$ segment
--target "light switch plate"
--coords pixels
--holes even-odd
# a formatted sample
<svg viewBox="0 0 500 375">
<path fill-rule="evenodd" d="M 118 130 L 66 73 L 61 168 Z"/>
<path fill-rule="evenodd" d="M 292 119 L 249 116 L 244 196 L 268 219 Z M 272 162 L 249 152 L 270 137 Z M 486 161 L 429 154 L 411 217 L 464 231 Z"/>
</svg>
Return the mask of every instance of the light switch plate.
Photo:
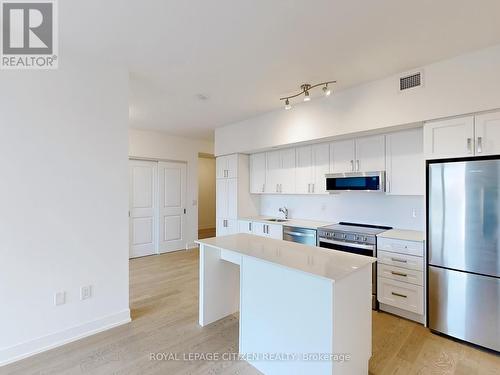
<svg viewBox="0 0 500 375">
<path fill-rule="evenodd" d="M 89 284 L 89 286 L 82 286 L 80 292 L 80 299 L 82 300 L 89 299 L 92 295 L 92 288 Z"/>
<path fill-rule="evenodd" d="M 63 291 L 59 291 L 61 292 L 56 292 L 54 296 L 54 304 L 57 306 L 65 304 L 65 292 Z"/>
</svg>

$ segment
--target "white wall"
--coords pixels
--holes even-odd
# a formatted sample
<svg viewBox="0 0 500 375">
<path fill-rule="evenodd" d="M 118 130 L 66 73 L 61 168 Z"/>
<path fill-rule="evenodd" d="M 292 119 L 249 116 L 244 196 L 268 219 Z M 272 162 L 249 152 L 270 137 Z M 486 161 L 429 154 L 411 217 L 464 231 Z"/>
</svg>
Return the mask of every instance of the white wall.
<svg viewBox="0 0 500 375">
<path fill-rule="evenodd" d="M 261 200 L 261 215 L 280 216 L 278 209 L 285 206 L 289 209 L 289 217 L 294 218 L 317 220 L 335 223 L 342 221 L 391 226 L 400 229 L 425 230 L 424 212 L 425 208 L 425 201 L 423 196 L 389 196 L 377 193 L 353 192 L 347 192 L 338 194 L 316 196 L 304 195 L 262 195 Z M 416 217 L 412 216 L 415 209 Z"/>
<path fill-rule="evenodd" d="M 287 112 L 280 106 L 276 111 L 237 123 L 216 129 L 215 148 L 216 156 L 238 152 L 249 152 L 272 147 L 365 131 L 375 131 L 379 129 L 461 114 L 500 108 L 500 45 L 495 47 L 423 67 L 425 87 L 402 94 L 398 92 L 398 75 L 335 93 L 330 97 L 314 99 L 310 102 L 297 105 Z"/>
<path fill-rule="evenodd" d="M 0 234 L 0 364 L 129 320 L 128 265 L 128 171 L 127 167 L 128 73 L 118 68 L 95 67 L 66 59 L 58 71 L 1 71 L 0 77 Z M 93 285 L 92 299 L 79 301 L 79 288 L 86 285 Z M 54 306 L 55 291 L 66 291 L 66 305 Z"/>
<path fill-rule="evenodd" d="M 203 229 L 216 228 L 216 165 L 215 158 L 201 157 L 198 160 L 199 203 L 198 210 L 198 228 Z"/>
<path fill-rule="evenodd" d="M 213 154 L 213 142 L 201 140 L 172 136 L 165 133 L 154 131 L 147 131 L 131 129 L 129 132 L 129 157 L 147 158 L 159 160 L 180 161 L 187 162 L 187 213 L 186 224 L 187 228 L 186 237 L 186 242 L 189 247 L 193 247 L 198 234 L 198 153 L 204 153 Z"/>
</svg>

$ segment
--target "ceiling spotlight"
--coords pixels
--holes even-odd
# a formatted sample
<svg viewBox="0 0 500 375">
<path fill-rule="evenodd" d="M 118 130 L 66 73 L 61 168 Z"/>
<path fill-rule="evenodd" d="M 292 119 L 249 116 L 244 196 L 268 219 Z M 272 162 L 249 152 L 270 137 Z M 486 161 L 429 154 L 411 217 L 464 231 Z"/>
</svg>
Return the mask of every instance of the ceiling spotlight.
<svg viewBox="0 0 500 375">
<path fill-rule="evenodd" d="M 336 81 L 327 81 L 316 84 L 312 85 L 308 84 L 302 84 L 300 87 L 301 91 L 296 94 L 281 98 L 279 99 L 285 101 L 285 110 L 291 109 L 290 100 L 291 99 L 299 96 L 304 95 L 304 102 L 311 101 L 310 90 L 318 87 L 323 86 L 323 92 L 325 96 L 330 96 L 332 92 L 328 85 L 331 84 L 336 83 Z"/>
<path fill-rule="evenodd" d="M 330 96 L 331 94 L 331 89 L 328 88 L 328 84 L 327 82 L 323 88 L 323 92 L 325 96 Z"/>
</svg>

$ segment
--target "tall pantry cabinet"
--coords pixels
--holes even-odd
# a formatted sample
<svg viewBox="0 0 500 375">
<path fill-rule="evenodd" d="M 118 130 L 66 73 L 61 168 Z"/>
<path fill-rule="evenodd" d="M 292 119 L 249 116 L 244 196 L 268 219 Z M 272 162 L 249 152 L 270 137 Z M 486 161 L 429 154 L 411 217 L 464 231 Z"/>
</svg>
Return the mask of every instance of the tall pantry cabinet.
<svg viewBox="0 0 500 375">
<path fill-rule="evenodd" d="M 258 215 L 259 209 L 259 196 L 254 195 L 250 195 L 249 159 L 248 155 L 238 154 L 231 154 L 217 157 L 216 162 L 216 234 L 219 236 L 238 233 L 238 218 L 252 217 Z M 203 190 L 203 185 L 198 188 Z"/>
</svg>

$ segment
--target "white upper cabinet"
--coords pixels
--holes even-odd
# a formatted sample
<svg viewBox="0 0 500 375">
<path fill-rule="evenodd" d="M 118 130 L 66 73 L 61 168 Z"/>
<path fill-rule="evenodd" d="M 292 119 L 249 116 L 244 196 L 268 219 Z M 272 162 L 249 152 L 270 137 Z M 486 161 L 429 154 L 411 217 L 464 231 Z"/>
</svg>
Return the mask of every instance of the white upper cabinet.
<svg viewBox="0 0 500 375">
<path fill-rule="evenodd" d="M 295 175 L 296 161 L 295 148 L 287 149 L 281 150 L 282 169 L 282 173 L 280 185 L 280 192 L 288 194 L 295 193 Z"/>
<path fill-rule="evenodd" d="M 475 149 L 475 153 L 477 156 L 488 155 L 495 155 L 500 154 L 500 111 L 488 113 L 475 116 L 475 136 L 476 140 Z"/>
<path fill-rule="evenodd" d="M 265 193 L 295 193 L 295 148 L 290 149 L 268 152 L 266 155 L 266 162 Z"/>
<path fill-rule="evenodd" d="M 265 193 L 280 193 L 280 188 L 279 184 L 281 172 L 281 151 L 274 151 L 272 152 L 266 152 L 266 168 L 265 181 L 266 179 L 265 188 Z"/>
<path fill-rule="evenodd" d="M 424 195 L 425 191 L 425 165 L 423 153 L 423 129 L 419 128 L 394 133 L 386 135 L 386 193 L 392 195 Z"/>
<path fill-rule="evenodd" d="M 296 149 L 296 172 L 295 176 L 296 180 L 296 194 L 307 194 L 312 192 L 311 186 L 313 182 L 313 163 L 312 146 L 304 146 Z"/>
<path fill-rule="evenodd" d="M 266 153 L 259 153 L 250 155 L 250 193 L 261 193 L 265 192 L 266 176 Z"/>
<path fill-rule="evenodd" d="M 238 158 L 238 154 L 231 154 L 233 155 L 228 155 L 217 157 L 216 162 L 216 178 L 220 179 L 225 178 L 237 178 Z"/>
<path fill-rule="evenodd" d="M 429 122 L 424 125 L 424 154 L 427 159 L 432 159 L 451 158 L 473 156 L 475 148 L 474 129 L 474 116 L 466 116 L 457 118 Z"/>
<path fill-rule="evenodd" d="M 331 173 L 358 172 L 367 172 L 380 171 L 385 169 L 385 136 L 373 136 L 341 141 L 336 141 L 331 144 L 330 153 L 330 167 Z"/>
<path fill-rule="evenodd" d="M 331 173 L 338 173 L 351 172 L 355 170 L 355 139 L 346 140 L 338 141 L 333 142 L 330 147 L 330 169 Z"/>
<path fill-rule="evenodd" d="M 326 187 L 326 180 L 325 175 L 329 173 L 330 167 L 330 145 L 326 143 L 324 144 L 318 144 L 312 146 L 312 154 L 313 164 L 312 166 L 313 172 L 312 193 L 317 194 L 327 194 Z"/>
<path fill-rule="evenodd" d="M 382 171 L 385 170 L 385 134 L 380 136 L 373 136 L 360 138 L 356 139 L 356 150 L 355 171 L 366 172 Z"/>
</svg>

